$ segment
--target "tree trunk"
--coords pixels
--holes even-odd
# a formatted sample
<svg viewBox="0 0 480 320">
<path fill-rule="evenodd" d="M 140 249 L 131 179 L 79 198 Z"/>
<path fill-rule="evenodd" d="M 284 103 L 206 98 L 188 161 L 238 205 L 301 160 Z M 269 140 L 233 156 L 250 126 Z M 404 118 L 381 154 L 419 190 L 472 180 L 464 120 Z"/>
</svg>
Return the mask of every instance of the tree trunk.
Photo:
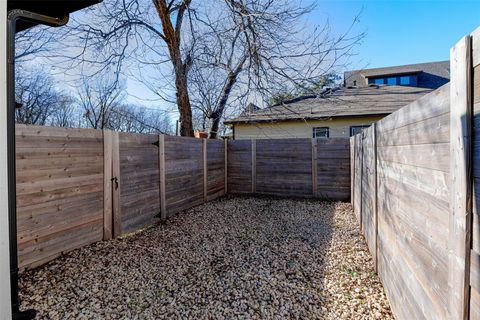
<svg viewBox="0 0 480 320">
<path fill-rule="evenodd" d="M 180 136 L 186 136 L 193 137 L 194 135 L 193 127 L 192 114 L 187 85 L 186 75 L 182 75 L 176 74 L 176 95 L 178 108 L 180 115 Z"/>
<path fill-rule="evenodd" d="M 244 64 L 246 61 L 247 57 L 245 54 L 233 72 L 230 72 L 222 90 L 221 98 L 217 104 L 214 111 L 210 116 L 210 120 L 209 139 L 216 139 L 218 136 L 218 132 L 220 124 L 221 119 L 224 113 L 227 102 L 234 85 L 236 83 L 238 76 L 243 69 Z"/>
<path fill-rule="evenodd" d="M 192 0 L 186 0 L 176 9 L 177 15 L 175 21 L 175 28 L 172 23 L 171 12 L 165 0 L 153 0 L 155 6 L 162 25 L 164 41 L 166 42 L 174 69 L 175 75 L 175 80 L 177 104 L 180 115 L 180 135 L 194 137 L 192 114 L 187 84 L 187 74 L 192 62 L 191 57 L 187 56 L 184 63 L 182 60 L 180 47 L 181 45 L 181 27 L 185 11 Z"/>
</svg>

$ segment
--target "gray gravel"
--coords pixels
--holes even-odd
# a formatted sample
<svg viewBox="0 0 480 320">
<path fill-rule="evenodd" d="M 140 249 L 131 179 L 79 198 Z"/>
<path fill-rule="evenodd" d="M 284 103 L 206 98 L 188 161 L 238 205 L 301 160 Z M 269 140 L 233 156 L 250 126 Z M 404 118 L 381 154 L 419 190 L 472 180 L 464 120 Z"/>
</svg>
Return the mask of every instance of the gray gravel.
<svg viewBox="0 0 480 320">
<path fill-rule="evenodd" d="M 39 312 L 38 319 L 152 319 L 169 318 L 214 319 L 219 318 L 382 319 L 393 318 L 389 305 L 378 277 L 373 270 L 373 263 L 358 227 L 349 204 L 261 197 L 229 196 L 189 210 L 170 219 L 166 223 L 120 239 L 97 243 L 72 252 L 41 267 L 22 274 L 20 282 L 22 308 L 36 308 Z"/>
</svg>

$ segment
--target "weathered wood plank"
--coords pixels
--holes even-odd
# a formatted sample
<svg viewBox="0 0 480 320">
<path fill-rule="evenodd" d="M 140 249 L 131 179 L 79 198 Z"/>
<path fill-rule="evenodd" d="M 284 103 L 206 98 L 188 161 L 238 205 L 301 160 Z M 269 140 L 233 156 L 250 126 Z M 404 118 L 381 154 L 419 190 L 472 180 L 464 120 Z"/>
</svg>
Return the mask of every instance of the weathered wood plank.
<svg viewBox="0 0 480 320">
<path fill-rule="evenodd" d="M 103 200 L 104 201 L 103 206 L 104 207 L 103 214 L 104 218 L 103 229 L 103 240 L 110 240 L 113 236 L 113 223 L 112 182 L 112 166 L 113 154 L 112 145 L 113 141 L 112 136 L 112 132 L 108 130 L 104 130 L 104 187 L 103 191 L 104 195 Z"/>
<path fill-rule="evenodd" d="M 165 160 L 165 142 L 164 135 L 159 135 L 159 175 L 160 173 L 159 180 L 160 186 L 159 190 L 160 194 L 161 216 L 161 219 L 164 220 L 167 218 L 166 201 L 166 193 Z"/>
<path fill-rule="evenodd" d="M 471 58 L 471 37 L 465 36 L 451 50 L 450 124 L 450 164 L 451 186 L 450 211 L 449 240 L 449 253 L 448 278 L 450 299 L 449 300 L 449 316 L 453 319 L 464 319 L 468 318 L 469 296 L 469 285 L 471 214 L 472 175 L 471 168 L 471 126 L 473 107 L 471 99 L 471 75 L 472 71 Z"/>
<path fill-rule="evenodd" d="M 257 167 L 256 169 L 257 161 L 257 157 L 256 153 L 257 149 L 256 144 L 256 140 L 252 140 L 251 142 L 251 146 L 252 154 L 251 153 L 252 159 L 251 161 L 252 167 L 251 171 L 252 175 L 251 182 L 252 180 L 251 192 L 254 193 L 256 192 L 256 181 Z"/>
<path fill-rule="evenodd" d="M 115 238 L 121 235 L 122 230 L 121 201 L 121 195 L 120 180 L 121 176 L 120 163 L 119 136 L 118 132 L 112 132 L 112 176 L 113 182 L 112 188 L 113 196 L 112 194 L 113 212 L 113 237 Z"/>
<path fill-rule="evenodd" d="M 312 186 L 312 196 L 315 197 L 317 196 L 318 187 L 318 183 L 317 162 L 317 152 L 318 154 L 317 147 L 317 142 L 315 138 L 312 138 L 311 145 L 311 166 Z"/>
</svg>

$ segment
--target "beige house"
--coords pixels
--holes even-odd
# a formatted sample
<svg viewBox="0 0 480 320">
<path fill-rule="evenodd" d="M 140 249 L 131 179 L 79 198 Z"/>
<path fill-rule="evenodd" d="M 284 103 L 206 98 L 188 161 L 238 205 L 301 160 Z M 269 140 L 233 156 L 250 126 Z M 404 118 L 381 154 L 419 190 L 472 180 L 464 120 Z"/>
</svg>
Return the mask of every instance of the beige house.
<svg viewBox="0 0 480 320">
<path fill-rule="evenodd" d="M 306 97 L 268 108 L 244 112 L 238 117 L 225 121 L 226 124 L 231 126 L 234 139 L 261 139 L 290 138 L 347 137 L 352 136 L 371 124 L 431 91 L 431 89 L 399 86 L 372 85 L 364 88 L 343 88 L 320 96 Z"/>
<path fill-rule="evenodd" d="M 337 137 L 349 137 L 359 132 L 364 128 L 437 88 L 449 81 L 449 66 L 448 61 L 383 68 L 352 71 L 345 73 L 345 82 L 343 87 L 336 89 L 329 89 L 317 95 L 307 96 L 294 99 L 266 108 L 261 109 L 250 104 L 240 116 L 226 120 L 225 124 L 231 127 L 234 139 L 300 138 Z"/>
</svg>

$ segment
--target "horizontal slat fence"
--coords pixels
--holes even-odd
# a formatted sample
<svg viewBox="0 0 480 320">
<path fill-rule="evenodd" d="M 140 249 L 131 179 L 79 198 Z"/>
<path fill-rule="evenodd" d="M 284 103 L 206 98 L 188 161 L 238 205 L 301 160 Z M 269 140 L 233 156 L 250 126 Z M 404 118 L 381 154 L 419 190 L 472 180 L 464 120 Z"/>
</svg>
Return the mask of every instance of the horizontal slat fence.
<svg viewBox="0 0 480 320">
<path fill-rule="evenodd" d="M 165 136 L 165 156 L 166 206 L 167 216 L 170 216 L 178 212 L 193 206 L 198 205 L 204 202 L 203 193 L 204 184 L 203 157 L 203 140 L 192 138 L 181 138 L 170 136 Z"/>
<path fill-rule="evenodd" d="M 120 198 L 121 226 L 120 233 L 126 233 L 137 230 L 143 227 L 150 225 L 155 222 L 155 216 L 160 214 L 159 170 L 159 158 L 158 156 L 159 148 L 153 144 L 158 141 L 158 135 L 119 133 L 119 151 L 120 175 L 119 180 Z"/>
<path fill-rule="evenodd" d="M 70 129 L 17 125 L 16 129 L 17 195 L 17 220 L 19 265 L 22 267 L 39 265 L 56 257 L 61 253 L 101 240 L 103 236 L 103 140 L 102 131 L 83 129 Z"/>
<path fill-rule="evenodd" d="M 64 252 L 104 239 L 108 239 L 132 232 L 152 224 L 161 217 L 165 218 L 183 210 L 225 194 L 226 165 L 225 143 L 220 141 L 156 135 L 121 133 L 109 131 L 16 125 L 17 154 L 17 199 L 19 264 L 21 268 L 31 268 L 51 260 Z"/>
<path fill-rule="evenodd" d="M 315 148 L 316 154 L 314 160 L 316 164 L 316 184 L 315 197 L 323 199 L 346 201 L 350 200 L 350 144 L 348 138 L 334 138 L 324 139 L 320 138 L 314 140 L 316 144 Z"/>
<path fill-rule="evenodd" d="M 465 37 L 451 49 L 451 82 L 381 120 L 363 132 L 351 138 L 353 164 L 352 173 L 352 201 L 355 213 L 372 254 L 376 259 L 378 271 L 397 319 L 480 319 L 480 235 L 478 203 L 475 193 L 478 188 L 480 161 L 478 130 L 480 103 L 480 28 L 470 36 Z"/>
<path fill-rule="evenodd" d="M 251 193 L 253 189 L 252 188 L 252 142 L 248 140 L 237 140 L 233 141 L 228 141 L 227 148 L 227 165 L 228 171 L 227 176 L 228 186 L 227 190 L 231 193 Z"/>
<path fill-rule="evenodd" d="M 256 169 L 255 188 L 257 193 L 287 196 L 312 196 L 312 143 L 310 139 L 282 139 L 278 140 L 256 140 L 256 156 L 254 160 L 256 163 Z M 230 177 L 229 181 L 235 180 Z"/>
<path fill-rule="evenodd" d="M 235 141 L 230 142 L 159 135 L 120 133 L 107 130 L 72 129 L 17 125 L 17 188 L 19 261 L 22 268 L 35 266 L 52 259 L 63 252 L 103 239 L 109 239 L 149 226 L 160 218 L 166 218 L 188 208 L 214 199 L 226 193 L 228 180 L 228 192 L 255 192 L 274 195 L 317 197 L 340 200 L 348 199 L 350 187 L 349 180 L 349 141 L 345 139 L 318 139 Z"/>
<path fill-rule="evenodd" d="M 376 260 L 378 272 L 386 290 L 395 316 L 400 319 L 446 319 L 448 314 L 448 259 L 449 205 L 450 198 L 449 181 L 449 144 L 450 138 L 449 121 L 450 95 L 449 84 L 433 92 L 376 123 L 353 138 L 356 161 L 354 171 L 355 188 L 353 200 L 357 217 L 372 255 Z"/>
<path fill-rule="evenodd" d="M 317 139 L 277 139 L 237 140 L 228 142 L 228 192 L 235 193 L 253 193 L 283 196 L 312 197 L 330 200 L 348 200 L 350 196 L 350 141 L 346 138 L 340 138 L 328 139 L 321 138 Z"/>
<path fill-rule="evenodd" d="M 206 193 L 207 201 L 210 201 L 222 196 L 226 193 L 225 185 L 226 171 L 225 154 L 226 156 L 225 146 L 225 142 L 220 140 L 204 140 L 206 144 L 207 170 L 207 182 Z"/>
</svg>

